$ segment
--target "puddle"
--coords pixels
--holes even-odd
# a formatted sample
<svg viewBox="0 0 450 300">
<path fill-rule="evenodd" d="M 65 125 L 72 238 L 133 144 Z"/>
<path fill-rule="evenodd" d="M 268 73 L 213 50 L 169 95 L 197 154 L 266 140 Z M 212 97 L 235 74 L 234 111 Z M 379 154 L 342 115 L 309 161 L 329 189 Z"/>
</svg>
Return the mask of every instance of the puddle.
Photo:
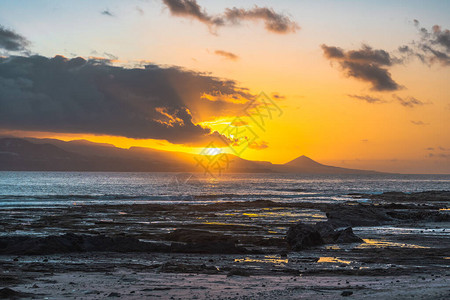
<svg viewBox="0 0 450 300">
<path fill-rule="evenodd" d="M 405 248 L 414 248 L 418 249 L 420 248 L 425 249 L 430 247 L 426 247 L 412 244 L 400 243 L 391 242 L 383 240 L 369 239 L 363 239 L 364 243 L 361 244 L 356 247 L 357 249 L 378 248 L 396 247 Z"/>
<path fill-rule="evenodd" d="M 350 261 L 342 260 L 338 258 L 332 257 L 320 257 L 318 261 L 316 262 L 321 263 L 338 263 L 349 264 L 352 262 Z"/>
<path fill-rule="evenodd" d="M 233 261 L 240 263 L 265 263 L 279 265 L 286 264 L 288 263 L 288 259 L 286 258 L 282 258 L 275 256 L 268 255 L 263 258 L 252 258 L 246 257 L 242 259 L 236 259 Z"/>
</svg>

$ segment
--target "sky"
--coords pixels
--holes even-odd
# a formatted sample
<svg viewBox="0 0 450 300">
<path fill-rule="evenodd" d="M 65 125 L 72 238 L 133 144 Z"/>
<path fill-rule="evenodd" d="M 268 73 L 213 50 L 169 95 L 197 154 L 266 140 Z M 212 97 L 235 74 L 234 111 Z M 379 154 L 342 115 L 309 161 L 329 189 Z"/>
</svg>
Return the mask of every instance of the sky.
<svg viewBox="0 0 450 300">
<path fill-rule="evenodd" d="M 82 139 L 113 144 L 119 147 L 143 146 L 166 150 L 199 153 L 212 150 L 237 154 L 246 159 L 285 163 L 303 154 L 322 163 L 344 167 L 403 173 L 450 173 L 450 1 L 259 1 L 153 0 L 43 1 L 0 0 L 0 135 L 56 138 L 66 140 Z"/>
</svg>

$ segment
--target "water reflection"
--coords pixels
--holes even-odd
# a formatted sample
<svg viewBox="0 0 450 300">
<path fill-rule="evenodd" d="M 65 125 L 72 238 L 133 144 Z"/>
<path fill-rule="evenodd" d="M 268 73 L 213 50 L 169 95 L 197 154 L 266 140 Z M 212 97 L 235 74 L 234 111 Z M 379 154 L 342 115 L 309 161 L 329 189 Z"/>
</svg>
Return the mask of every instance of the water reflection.
<svg viewBox="0 0 450 300">
<path fill-rule="evenodd" d="M 370 239 L 363 239 L 364 243 L 361 244 L 356 247 L 357 249 L 378 248 L 396 247 L 405 248 L 430 248 L 428 247 L 418 245 L 402 243 L 397 243 L 384 240 Z"/>
<path fill-rule="evenodd" d="M 338 263 L 349 264 L 352 262 L 350 261 L 343 260 L 335 257 L 320 257 L 318 261 L 316 262 L 321 263 Z"/>
</svg>

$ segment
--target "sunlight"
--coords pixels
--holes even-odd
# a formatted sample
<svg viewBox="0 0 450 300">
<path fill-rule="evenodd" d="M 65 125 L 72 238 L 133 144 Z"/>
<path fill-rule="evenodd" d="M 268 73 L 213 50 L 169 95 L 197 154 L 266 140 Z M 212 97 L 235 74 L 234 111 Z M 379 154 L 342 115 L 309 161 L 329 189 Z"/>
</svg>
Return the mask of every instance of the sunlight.
<svg viewBox="0 0 450 300">
<path fill-rule="evenodd" d="M 220 148 L 206 148 L 204 154 L 205 155 L 214 156 L 219 154 L 222 153 L 222 149 Z"/>
</svg>

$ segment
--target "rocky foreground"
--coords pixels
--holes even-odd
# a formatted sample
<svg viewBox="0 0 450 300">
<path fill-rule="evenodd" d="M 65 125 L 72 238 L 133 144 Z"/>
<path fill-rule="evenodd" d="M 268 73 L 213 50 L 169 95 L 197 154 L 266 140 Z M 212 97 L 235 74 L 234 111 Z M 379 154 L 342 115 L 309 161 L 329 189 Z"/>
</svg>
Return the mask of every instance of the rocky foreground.
<svg viewBox="0 0 450 300">
<path fill-rule="evenodd" d="M 378 195 L 352 195 L 356 200 L 343 203 L 280 203 L 269 201 L 233 202 L 204 205 L 156 205 L 79 206 L 13 211 L 0 211 L 0 230 L 5 233 L 0 236 L 0 298 L 69 298 L 100 299 L 106 296 L 141 299 L 147 297 L 169 298 L 265 299 L 332 298 L 347 296 L 362 298 L 406 298 L 410 296 L 429 299 L 447 299 L 450 295 L 450 216 L 449 212 L 450 192 L 388 193 Z"/>
</svg>

